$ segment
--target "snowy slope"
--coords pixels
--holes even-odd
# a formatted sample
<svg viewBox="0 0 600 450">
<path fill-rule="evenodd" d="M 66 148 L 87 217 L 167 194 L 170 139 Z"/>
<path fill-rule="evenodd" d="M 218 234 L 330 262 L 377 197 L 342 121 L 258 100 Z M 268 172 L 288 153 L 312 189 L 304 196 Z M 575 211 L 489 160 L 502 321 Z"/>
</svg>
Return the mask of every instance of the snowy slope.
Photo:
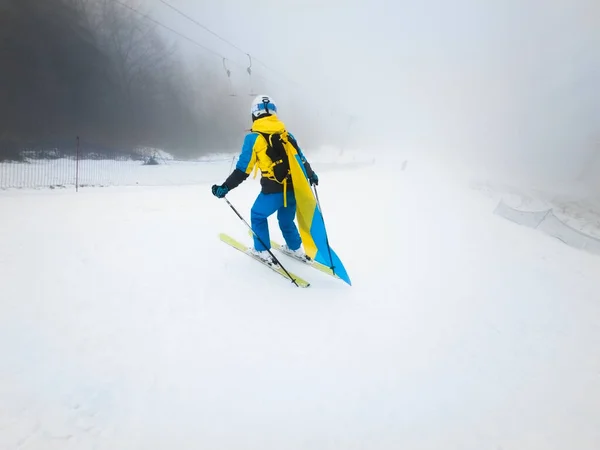
<svg viewBox="0 0 600 450">
<path fill-rule="evenodd" d="M 220 230 L 250 242 L 246 229 L 224 202 L 210 195 L 210 185 L 87 189 L 80 192 L 0 191 L 2 253 L 0 257 L 0 449 L 212 449 L 383 449 L 506 450 L 597 449 L 600 444 L 600 359 L 597 350 L 600 339 L 600 259 L 492 215 L 494 203 L 433 165 L 411 162 L 405 172 L 397 171 L 401 161 L 378 160 L 374 165 L 353 170 L 321 170 L 319 193 L 332 245 L 344 262 L 353 282 L 352 287 L 289 261 L 288 266 L 312 282 L 310 289 L 300 289 L 218 241 Z M 258 188 L 257 180 L 249 180 L 228 197 L 247 217 Z M 215 168 L 214 182 L 222 181 L 229 167 Z"/>
</svg>

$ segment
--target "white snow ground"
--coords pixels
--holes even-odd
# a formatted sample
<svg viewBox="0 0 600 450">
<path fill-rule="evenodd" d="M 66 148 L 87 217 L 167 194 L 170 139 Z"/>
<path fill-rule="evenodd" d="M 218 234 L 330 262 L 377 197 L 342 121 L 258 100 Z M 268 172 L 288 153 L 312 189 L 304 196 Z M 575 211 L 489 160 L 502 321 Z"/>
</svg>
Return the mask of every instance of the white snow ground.
<svg viewBox="0 0 600 450">
<path fill-rule="evenodd" d="M 115 187 L 66 191 L 0 191 L 0 449 L 54 450 L 295 449 L 591 450 L 600 448 L 600 259 L 491 214 L 495 203 L 437 167 L 411 161 L 406 171 L 398 171 L 400 161 L 379 161 L 374 166 L 343 171 L 321 171 L 319 192 L 331 241 L 353 280 L 353 287 L 288 261 L 288 266 L 314 283 L 302 290 L 220 242 L 216 235 L 223 230 L 249 242 L 246 229 L 224 202 L 211 196 L 210 185 L 155 187 Z M 246 217 L 259 186 L 250 179 L 228 196 Z M 229 165 L 215 169 L 214 183 L 224 180 Z"/>
</svg>

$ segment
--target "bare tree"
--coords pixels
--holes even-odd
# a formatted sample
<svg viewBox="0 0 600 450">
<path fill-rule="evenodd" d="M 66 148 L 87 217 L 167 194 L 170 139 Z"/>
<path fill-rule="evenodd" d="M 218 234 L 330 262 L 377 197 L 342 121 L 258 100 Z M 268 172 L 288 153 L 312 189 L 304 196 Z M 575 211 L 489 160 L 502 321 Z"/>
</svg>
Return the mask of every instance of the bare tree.
<svg viewBox="0 0 600 450">
<path fill-rule="evenodd" d="M 0 137 L 0 158 L 17 159 L 21 149 L 49 145 L 65 148 L 74 146 L 74 137 L 80 135 L 99 148 L 128 150 L 140 146 L 161 148 L 180 156 L 194 156 L 206 150 L 230 148 L 238 145 L 248 121 L 249 98 L 233 100 L 229 97 L 228 79 L 222 74 L 211 73 L 210 67 L 220 67 L 220 62 L 198 55 L 198 67 L 187 68 L 175 44 L 169 44 L 156 25 L 139 14 L 111 0 L 0 0 Z"/>
</svg>

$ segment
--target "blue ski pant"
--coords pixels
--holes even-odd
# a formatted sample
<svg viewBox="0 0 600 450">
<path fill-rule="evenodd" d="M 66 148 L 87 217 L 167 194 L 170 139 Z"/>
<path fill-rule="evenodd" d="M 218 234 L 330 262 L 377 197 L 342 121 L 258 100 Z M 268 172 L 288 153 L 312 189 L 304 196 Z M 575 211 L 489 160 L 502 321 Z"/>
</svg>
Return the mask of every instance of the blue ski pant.
<svg viewBox="0 0 600 450">
<path fill-rule="evenodd" d="M 293 191 L 288 191 L 286 200 L 287 206 L 284 208 L 283 193 L 279 193 L 265 194 L 261 192 L 256 199 L 251 211 L 251 225 L 254 232 L 254 248 L 259 251 L 270 249 L 270 238 L 268 222 L 268 217 L 277 212 L 278 223 L 284 239 L 288 247 L 293 250 L 300 248 L 301 244 L 301 238 L 297 228 L 294 222 L 296 211 L 296 201 Z M 261 239 L 259 240 L 256 235 Z"/>
</svg>

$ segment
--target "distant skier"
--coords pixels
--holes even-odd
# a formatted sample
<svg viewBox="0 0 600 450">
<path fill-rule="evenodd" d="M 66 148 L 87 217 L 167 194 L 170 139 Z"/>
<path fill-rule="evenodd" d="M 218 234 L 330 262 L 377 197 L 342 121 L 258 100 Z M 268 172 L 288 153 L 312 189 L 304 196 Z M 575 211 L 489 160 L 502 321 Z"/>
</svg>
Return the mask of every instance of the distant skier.
<svg viewBox="0 0 600 450">
<path fill-rule="evenodd" d="M 271 263 L 272 258 L 266 249 L 270 249 L 270 238 L 268 224 L 268 217 L 277 212 L 278 223 L 285 242 L 284 250 L 294 253 L 298 256 L 307 257 L 302 249 L 302 241 L 294 220 L 296 213 L 296 200 L 294 195 L 288 157 L 282 142 L 286 140 L 294 146 L 303 165 L 311 185 L 318 185 L 318 178 L 303 154 L 294 136 L 286 130 L 286 125 L 277 118 L 278 109 L 273 99 L 266 95 L 259 95 L 252 102 L 251 113 L 253 124 L 250 133 L 246 135 L 236 168 L 222 185 L 212 185 L 212 194 L 221 199 L 248 178 L 253 170 L 261 169 L 261 190 L 251 210 L 251 227 L 261 240 L 254 236 L 254 247 L 252 251 L 262 259 Z"/>
</svg>

